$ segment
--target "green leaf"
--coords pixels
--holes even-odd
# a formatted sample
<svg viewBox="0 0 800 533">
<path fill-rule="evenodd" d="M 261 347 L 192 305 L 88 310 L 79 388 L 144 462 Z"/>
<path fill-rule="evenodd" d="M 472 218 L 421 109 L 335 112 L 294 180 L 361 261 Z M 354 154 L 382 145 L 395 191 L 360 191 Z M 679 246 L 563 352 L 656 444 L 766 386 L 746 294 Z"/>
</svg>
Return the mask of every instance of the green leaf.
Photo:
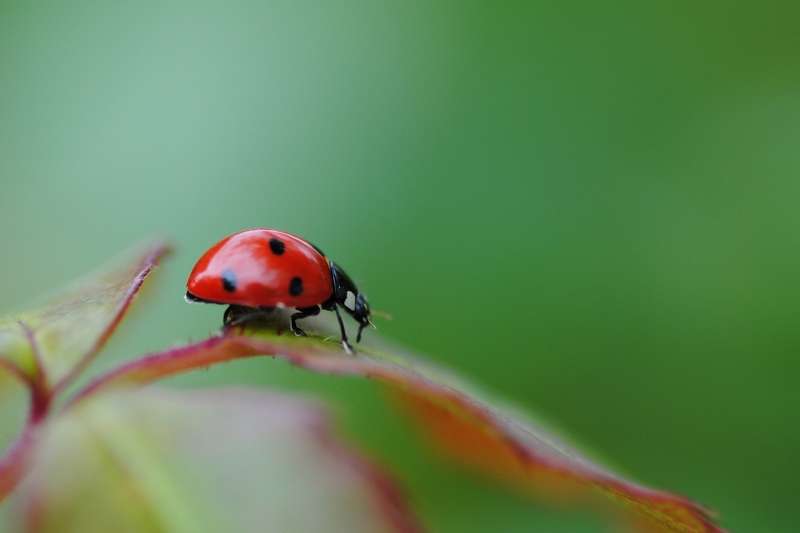
<svg viewBox="0 0 800 533">
<path fill-rule="evenodd" d="M 225 335 L 167 351 L 133 362 L 98 379 L 81 394 L 86 395 L 100 390 L 134 384 L 142 384 L 194 368 L 203 368 L 218 362 L 261 354 L 279 357 L 293 364 L 316 372 L 365 376 L 391 384 L 400 399 L 399 403 L 432 438 L 449 458 L 497 479 L 552 500 L 584 503 L 588 497 L 596 504 L 598 495 L 622 505 L 615 508 L 626 513 L 626 518 L 644 530 L 690 533 L 719 533 L 723 531 L 714 524 L 710 510 L 688 498 L 641 485 L 616 473 L 597 462 L 534 422 L 522 411 L 482 391 L 455 373 L 423 361 L 394 347 L 360 347 L 356 355 L 347 355 L 338 344 L 316 339 L 305 339 L 262 331 L 243 334 L 232 328 Z"/>
<path fill-rule="evenodd" d="M 411 532 L 420 530 L 391 479 L 336 438 L 328 414 L 317 404 L 295 396 L 242 389 L 221 389 L 191 392 L 151 388 L 90 395 L 42 425 L 32 458 L 31 469 L 12 500 L 17 529 L 29 532 L 85 533 L 90 531 L 195 533 L 231 531 L 240 532 L 326 531 L 331 532 Z"/>
<path fill-rule="evenodd" d="M 114 330 L 147 275 L 166 251 L 164 243 L 154 243 L 128 257 L 117 267 L 95 276 L 47 304 L 33 311 L 21 314 L 14 320 L 0 320 L 0 363 L 23 380 L 49 390 L 61 388 L 71 381 L 94 357 Z"/>
<path fill-rule="evenodd" d="M 22 431 L 7 448 L 0 459 L 0 502 L 12 491 L 27 470 L 29 455 L 37 433 L 37 424 L 48 415 L 55 395 L 73 380 L 100 350 L 119 322 L 148 274 L 168 249 L 164 243 L 153 243 L 130 255 L 115 268 L 91 278 L 46 305 L 12 319 L 0 319 L 0 393 L 8 375 L 14 376 L 28 387 L 30 394 L 30 414 Z"/>
<path fill-rule="evenodd" d="M 24 325 L 13 319 L 0 319 L 0 365 L 11 374 L 29 384 L 34 380 L 38 372 L 38 365 L 30 341 L 29 334 Z"/>
<path fill-rule="evenodd" d="M 29 391 L 22 383 L 0 368 L 0 448 L 3 452 L 0 462 L 0 502 L 15 487 L 17 482 L 24 473 L 26 465 L 26 457 L 33 439 L 34 430 L 30 423 L 30 418 L 26 419 L 22 414 L 29 399 Z"/>
</svg>

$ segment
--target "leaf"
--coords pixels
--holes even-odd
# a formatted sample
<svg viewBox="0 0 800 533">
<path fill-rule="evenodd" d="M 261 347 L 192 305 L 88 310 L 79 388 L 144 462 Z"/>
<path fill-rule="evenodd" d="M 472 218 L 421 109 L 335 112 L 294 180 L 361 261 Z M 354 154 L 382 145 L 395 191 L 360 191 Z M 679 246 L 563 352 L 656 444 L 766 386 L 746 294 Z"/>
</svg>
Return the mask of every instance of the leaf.
<svg viewBox="0 0 800 533">
<path fill-rule="evenodd" d="M 481 392 L 455 374 L 394 349 L 360 348 L 356 355 L 348 355 L 336 344 L 263 332 L 245 335 L 229 330 L 228 334 L 153 355 L 120 368 L 96 380 L 83 394 L 127 384 L 145 383 L 193 368 L 205 367 L 218 362 L 261 354 L 277 356 L 303 368 L 322 373 L 358 375 L 378 379 L 394 386 L 404 406 L 452 458 L 499 479 L 560 499 L 581 498 L 589 488 L 619 503 L 639 520 L 643 518 L 659 531 L 703 533 L 719 533 L 723 531 L 713 524 L 710 511 L 689 499 L 663 491 L 648 488 L 618 475 L 587 457 L 535 423 L 519 411 Z"/>
<path fill-rule="evenodd" d="M 0 319 L 0 365 L 10 374 L 15 376 L 25 383 L 32 384 L 38 373 L 38 367 L 30 341 L 29 332 L 24 325 L 15 320 L 9 319 Z"/>
<path fill-rule="evenodd" d="M 19 482 L 26 473 L 30 462 L 30 455 L 34 445 L 35 441 L 36 426 L 29 424 L 24 427 L 21 434 L 17 438 L 4 452 L 2 459 L 0 459 L 0 502 L 15 489 Z"/>
<path fill-rule="evenodd" d="M 129 257 L 116 268 L 94 277 L 58 298 L 34 311 L 22 314 L 17 319 L 0 319 L 0 387 L 4 386 L 6 372 L 26 384 L 30 392 L 30 414 L 20 434 L 7 448 L 0 459 L 0 502 L 10 493 L 28 470 L 30 452 L 38 434 L 37 425 L 47 416 L 56 394 L 72 381 L 99 351 L 114 330 L 150 271 L 167 250 L 164 243 L 153 243 Z"/>
<path fill-rule="evenodd" d="M 46 390 L 63 388 L 91 361 L 114 330 L 147 275 L 168 249 L 163 243 L 155 243 L 140 250 L 115 268 L 92 278 L 40 308 L 20 315 L 16 320 L 0 320 L 0 363 L 29 384 L 37 383 Z"/>
<path fill-rule="evenodd" d="M 14 497 L 17 531 L 71 533 L 95 531 L 196 533 L 228 531 L 245 532 L 320 531 L 341 532 L 420 532 L 392 479 L 352 451 L 335 437 L 328 414 L 317 404 L 295 396 L 242 389 L 220 389 L 192 392 L 150 388 L 88 396 L 44 424 L 33 457 L 33 466 Z"/>
<path fill-rule="evenodd" d="M 23 415 L 28 400 L 29 392 L 25 385 L 0 368 L 0 449 L 4 450 L 3 455 L 0 459 L 0 502 L 12 490 L 25 471 L 27 453 L 33 440 L 33 428 Z"/>
</svg>

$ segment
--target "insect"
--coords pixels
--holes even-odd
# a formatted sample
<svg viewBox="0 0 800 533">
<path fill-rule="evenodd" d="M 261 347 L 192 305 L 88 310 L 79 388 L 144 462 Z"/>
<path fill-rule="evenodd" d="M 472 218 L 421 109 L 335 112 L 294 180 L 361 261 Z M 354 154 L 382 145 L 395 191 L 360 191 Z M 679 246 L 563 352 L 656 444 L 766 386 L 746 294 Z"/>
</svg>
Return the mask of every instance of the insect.
<svg viewBox="0 0 800 533">
<path fill-rule="evenodd" d="M 321 309 L 335 312 L 340 326 L 343 347 L 349 354 L 354 351 L 348 341 L 344 324 L 339 309 L 341 305 L 359 324 L 356 342 L 360 342 L 362 331 L 366 326 L 375 327 L 370 318 L 370 308 L 366 297 L 339 266 L 330 261 L 320 249 L 303 239 L 282 230 L 257 228 L 238 232 L 216 243 L 200 257 L 189 276 L 185 300 L 190 302 L 211 303 L 229 305 L 222 321 L 226 327 L 235 321 L 234 316 L 244 311 L 247 317 L 268 313 L 277 308 L 296 308 L 290 319 L 291 329 L 298 335 L 307 336 L 297 325 L 297 320 L 317 315 Z"/>
</svg>

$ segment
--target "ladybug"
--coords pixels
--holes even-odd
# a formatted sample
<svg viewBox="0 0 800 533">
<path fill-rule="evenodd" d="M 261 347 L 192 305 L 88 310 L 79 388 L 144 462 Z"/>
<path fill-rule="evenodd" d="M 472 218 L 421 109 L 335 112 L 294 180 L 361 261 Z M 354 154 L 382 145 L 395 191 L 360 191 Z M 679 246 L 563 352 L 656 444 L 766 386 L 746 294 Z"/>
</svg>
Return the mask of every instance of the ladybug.
<svg viewBox="0 0 800 533">
<path fill-rule="evenodd" d="M 335 312 L 340 326 L 343 346 L 348 353 L 354 352 L 348 341 L 344 325 L 339 309 L 341 305 L 359 324 L 356 342 L 360 342 L 362 330 L 367 326 L 375 328 L 370 319 L 370 308 L 366 297 L 339 266 L 330 261 L 320 249 L 302 238 L 281 230 L 258 228 L 239 232 L 225 238 L 214 245 L 200 257 L 188 278 L 186 300 L 190 302 L 210 303 L 228 305 L 223 321 L 225 326 L 231 325 L 234 316 L 243 311 L 251 311 L 245 317 L 268 313 L 277 308 L 295 308 L 297 312 L 291 315 L 291 329 L 298 335 L 306 336 L 305 332 L 296 325 L 297 320 L 317 315 L 321 309 Z"/>
</svg>

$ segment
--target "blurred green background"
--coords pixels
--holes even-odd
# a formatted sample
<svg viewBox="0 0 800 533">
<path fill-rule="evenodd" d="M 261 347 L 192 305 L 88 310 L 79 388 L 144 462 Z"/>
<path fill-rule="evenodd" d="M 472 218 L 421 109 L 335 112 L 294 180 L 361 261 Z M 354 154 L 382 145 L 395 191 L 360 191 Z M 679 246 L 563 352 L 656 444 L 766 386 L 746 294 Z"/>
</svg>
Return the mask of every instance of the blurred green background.
<svg viewBox="0 0 800 533">
<path fill-rule="evenodd" d="M 800 2 L 739 2 L 614 4 L 506 2 L 229 1 L 225 2 L 1 2 L 0 22 L 0 311 L 19 310 L 150 235 L 169 235 L 177 248 L 93 371 L 141 353 L 206 335 L 220 325 L 222 308 L 184 304 L 184 281 L 199 253 L 227 234 L 250 227 L 278 227 L 311 239 L 362 284 L 374 307 L 395 315 L 377 334 L 440 361 L 550 420 L 579 443 L 643 483 L 689 495 L 719 510 L 730 531 L 797 532 L 800 516 Z M 312 375 L 270 360 L 250 360 L 179 378 L 180 386 L 243 382 L 314 393 L 332 400 L 347 432 L 400 477 L 424 520 L 435 531 L 612 531 L 592 514 L 555 512 L 436 462 L 416 441 L 369 381 Z"/>
</svg>

